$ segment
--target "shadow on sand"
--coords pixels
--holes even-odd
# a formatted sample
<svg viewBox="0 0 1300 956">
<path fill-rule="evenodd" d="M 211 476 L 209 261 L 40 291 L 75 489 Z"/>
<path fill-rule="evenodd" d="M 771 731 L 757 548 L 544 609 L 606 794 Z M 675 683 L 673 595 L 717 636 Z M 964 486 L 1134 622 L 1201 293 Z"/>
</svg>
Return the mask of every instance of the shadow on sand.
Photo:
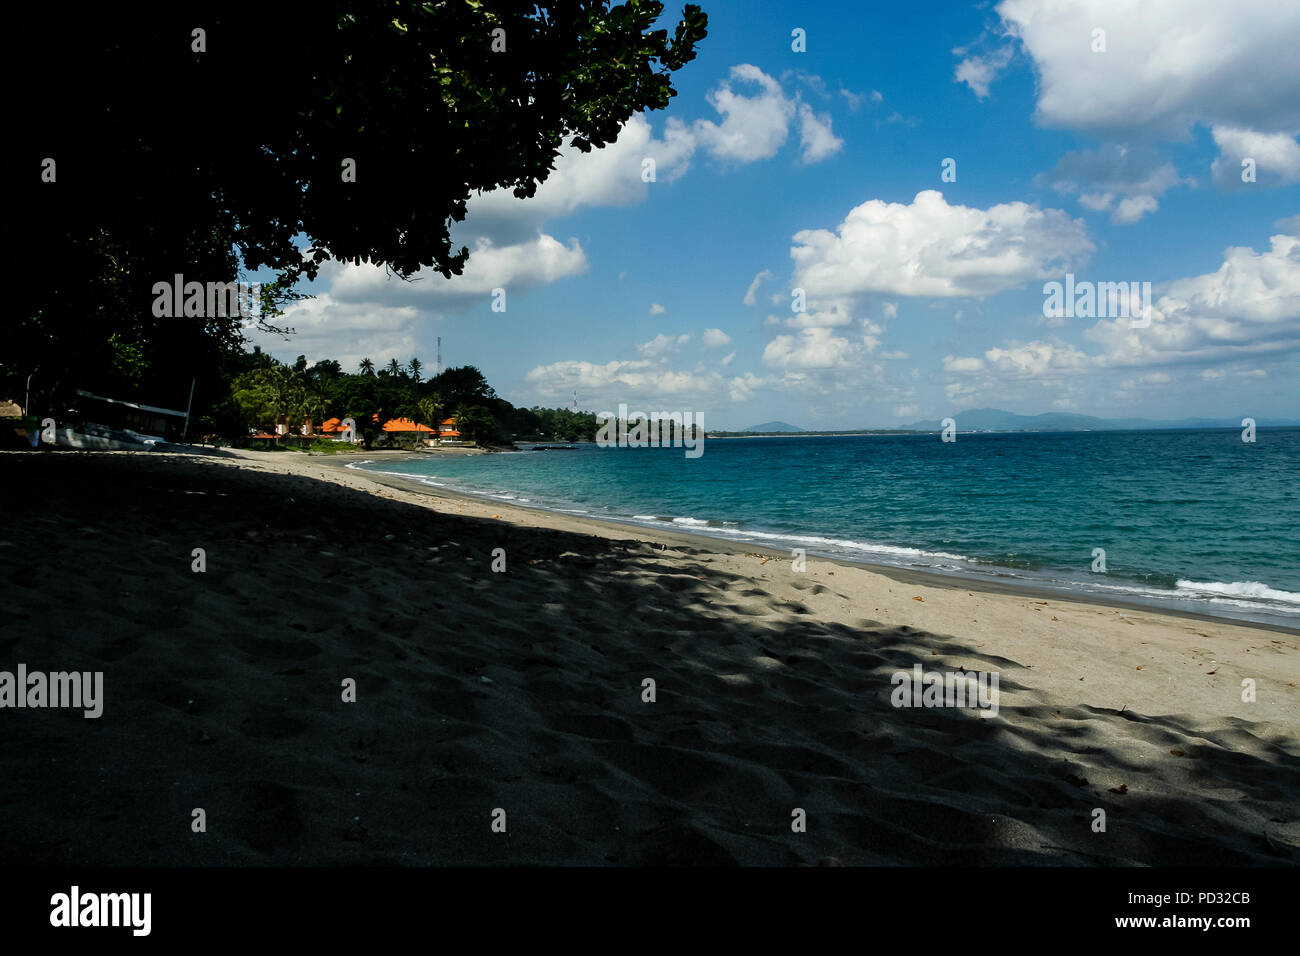
<svg viewBox="0 0 1300 956">
<path fill-rule="evenodd" d="M 9 492 L 0 549 L 7 612 L 0 622 L 0 669 L 104 671 L 105 709 L 98 721 L 62 710 L 0 712 L 0 864 L 816 864 L 1249 864 L 1296 863 L 1300 768 L 1281 742 L 1246 720 L 1107 711 L 1021 695 L 994 720 L 961 711 L 893 709 L 889 674 L 913 667 L 998 670 L 1003 694 L 1021 689 L 1026 672 L 1016 661 L 988 656 L 959 638 L 861 620 L 853 628 L 819 621 L 803 606 L 696 560 L 703 553 L 453 516 L 300 477 L 254 474 L 190 456 L 15 454 L 1 462 Z M 1137 738 L 1186 755 L 1137 767 L 1117 742 Z M 791 832 L 793 809 L 807 811 L 807 833 Z M 493 548 L 505 548 L 508 571 L 492 573 Z M 1107 832 L 1092 832 L 1094 807 L 1107 811 Z M 357 702 L 341 701 L 343 679 L 356 680 Z M 656 681 L 657 702 L 642 702 L 642 679 Z M 507 813 L 506 833 L 490 830 L 495 808 Z M 205 549 L 206 572 L 192 571 L 193 548 Z M 192 832 L 194 809 L 205 810 L 206 833 Z"/>
</svg>

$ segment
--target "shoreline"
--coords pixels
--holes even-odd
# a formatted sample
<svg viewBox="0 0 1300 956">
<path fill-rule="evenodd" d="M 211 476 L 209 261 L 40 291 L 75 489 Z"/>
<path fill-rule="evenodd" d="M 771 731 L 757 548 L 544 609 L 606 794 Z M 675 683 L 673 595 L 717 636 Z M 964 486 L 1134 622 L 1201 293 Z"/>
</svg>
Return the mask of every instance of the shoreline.
<svg viewBox="0 0 1300 956">
<path fill-rule="evenodd" d="M 1222 623 L 1300 635 L 1300 626 L 1204 612 L 1160 603 L 1161 599 L 1150 599 L 1114 597 L 1082 590 L 1076 592 L 1047 582 L 1040 583 L 1020 578 L 1013 582 L 954 572 L 899 567 L 895 565 L 820 555 L 808 549 L 808 560 L 830 563 L 848 568 L 860 568 L 906 583 L 1032 598 L 1048 598 L 1088 605 L 1177 616 L 1205 622 Z M 571 514 L 542 507 L 498 501 L 488 496 L 424 484 L 415 479 L 357 468 L 340 461 L 333 467 L 366 477 L 377 484 L 431 497 L 477 502 L 501 511 L 549 515 L 566 524 L 587 524 L 593 534 L 681 546 L 710 546 L 722 553 L 735 554 L 758 551 L 775 560 L 790 560 L 789 551 L 756 542 L 740 541 L 695 531 L 655 527 L 614 519 Z"/>
</svg>

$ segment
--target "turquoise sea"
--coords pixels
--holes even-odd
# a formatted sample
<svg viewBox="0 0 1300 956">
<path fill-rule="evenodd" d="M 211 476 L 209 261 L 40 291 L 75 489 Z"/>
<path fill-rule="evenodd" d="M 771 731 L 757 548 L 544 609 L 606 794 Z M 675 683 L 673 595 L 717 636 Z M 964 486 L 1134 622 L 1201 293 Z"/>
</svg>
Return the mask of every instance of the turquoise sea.
<svg viewBox="0 0 1300 956">
<path fill-rule="evenodd" d="M 526 506 L 654 527 L 663 527 L 842 559 L 1064 589 L 1300 628 L 1300 429 L 1262 429 L 1254 443 L 1242 442 L 1240 430 L 963 434 L 948 444 L 935 435 L 708 439 L 699 458 L 687 458 L 681 448 L 602 448 L 587 443 L 572 451 L 524 451 L 459 458 L 413 455 L 409 460 L 360 463 L 353 467 L 388 472 L 436 486 Z M 1097 548 L 1105 550 L 1105 572 L 1094 570 Z"/>
</svg>

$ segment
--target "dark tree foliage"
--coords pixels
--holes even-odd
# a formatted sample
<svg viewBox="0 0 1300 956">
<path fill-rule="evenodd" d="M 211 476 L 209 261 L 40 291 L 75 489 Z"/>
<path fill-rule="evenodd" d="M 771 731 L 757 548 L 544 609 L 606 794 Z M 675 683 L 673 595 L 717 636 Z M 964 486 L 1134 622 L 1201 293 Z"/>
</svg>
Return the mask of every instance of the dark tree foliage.
<svg viewBox="0 0 1300 956">
<path fill-rule="evenodd" d="M 463 440 L 470 440 L 482 443 L 495 443 L 501 440 L 499 425 L 488 408 L 478 405 L 463 405 L 456 408 L 454 413 L 457 427 Z"/>
<path fill-rule="evenodd" d="M 443 399 L 446 408 L 453 409 L 462 406 L 487 406 L 497 395 L 480 370 L 473 366 L 463 366 L 445 370 L 424 383 L 425 394 L 438 393 Z"/>
<path fill-rule="evenodd" d="M 137 391 L 145 382 L 155 403 L 178 403 L 195 375 L 228 378 L 241 364 L 242 327 L 237 319 L 154 318 L 152 284 L 179 274 L 198 281 L 233 281 L 245 270 L 269 268 L 283 279 L 267 300 L 282 303 L 299 276 L 312 276 L 325 258 L 383 263 L 404 277 L 425 266 L 449 275 L 461 273 L 468 250 L 452 248 L 448 232 L 474 191 L 505 187 L 526 198 L 547 177 L 566 138 L 583 151 L 609 143 L 631 114 L 665 107 L 674 93 L 669 75 L 691 61 L 708 22 L 697 6 L 688 4 L 672 30 L 652 29 L 664 6 L 656 0 L 574 0 L 540 5 L 509 0 L 427 2 L 343 0 L 249 6 L 201 1 L 181 5 L 94 4 L 57 16 L 41 5 L 6 12 L 7 37 L 39 69 L 11 103 L 17 211 L 19 293 L 0 354 L 0 389 L 12 392 L 39 365 L 34 392 L 51 396 L 74 386 Z M 57 161 L 55 183 L 40 180 L 46 156 Z M 343 161 L 355 161 L 356 182 L 344 182 Z M 194 29 L 204 31 L 205 51 L 195 51 Z"/>
<path fill-rule="evenodd" d="M 582 411 L 577 412 L 562 408 L 550 409 L 535 407 L 530 410 L 536 420 L 535 437 L 544 441 L 576 441 L 593 440 L 598 430 L 597 418 L 594 413 Z"/>
</svg>

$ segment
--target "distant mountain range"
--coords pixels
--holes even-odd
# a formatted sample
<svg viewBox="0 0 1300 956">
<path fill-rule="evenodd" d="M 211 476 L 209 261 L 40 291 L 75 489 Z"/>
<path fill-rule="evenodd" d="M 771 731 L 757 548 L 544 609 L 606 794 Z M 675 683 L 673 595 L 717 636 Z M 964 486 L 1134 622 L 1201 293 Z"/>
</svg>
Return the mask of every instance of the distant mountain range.
<svg viewBox="0 0 1300 956">
<path fill-rule="evenodd" d="M 1191 418 L 1179 420 L 1161 420 L 1142 418 L 1108 418 L 1066 413 L 1048 413 L 1031 416 L 1020 415 L 1002 410 L 985 408 L 958 412 L 952 415 L 958 431 L 1062 431 L 1188 428 L 1240 428 L 1243 415 L 1232 418 L 1211 419 L 1205 418 Z M 909 430 L 926 431 L 939 431 L 942 427 L 941 420 L 918 421 L 904 427 Z M 1300 420 L 1274 420 L 1266 419 L 1256 421 L 1259 426 L 1300 426 Z"/>
<path fill-rule="evenodd" d="M 741 430 L 742 432 L 771 433 L 796 433 L 805 431 L 805 429 L 780 421 L 774 421 L 752 426 Z"/>
</svg>

